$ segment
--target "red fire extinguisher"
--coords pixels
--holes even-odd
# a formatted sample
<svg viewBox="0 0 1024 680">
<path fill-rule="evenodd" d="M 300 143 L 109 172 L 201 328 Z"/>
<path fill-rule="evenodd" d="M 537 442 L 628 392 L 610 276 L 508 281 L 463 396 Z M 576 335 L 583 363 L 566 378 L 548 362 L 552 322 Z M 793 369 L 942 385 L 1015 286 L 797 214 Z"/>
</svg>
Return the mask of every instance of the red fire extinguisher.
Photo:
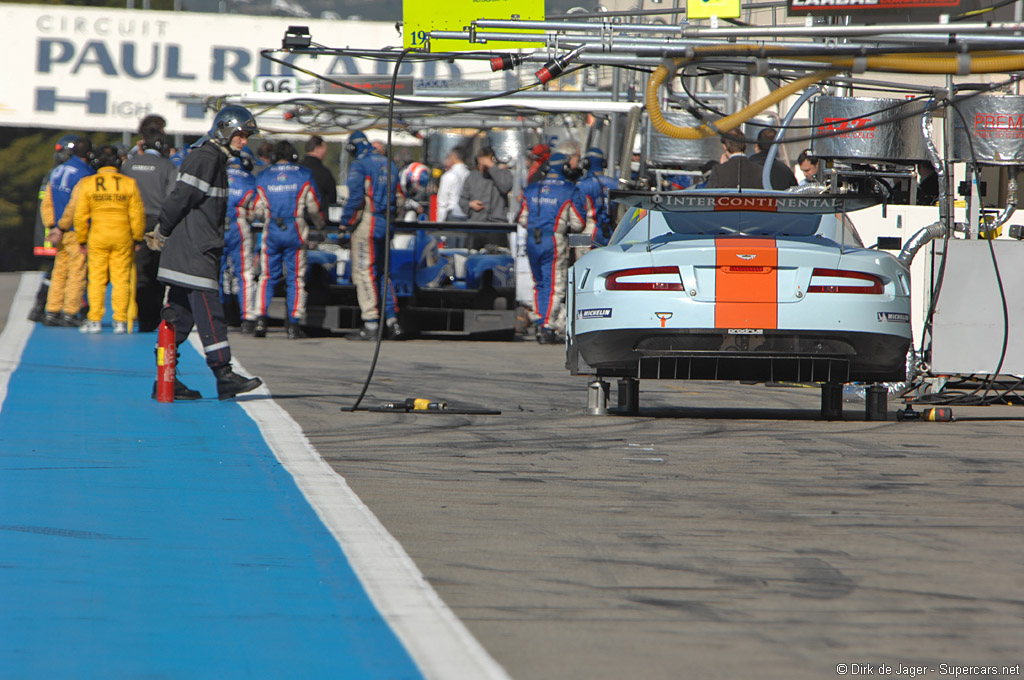
<svg viewBox="0 0 1024 680">
<path fill-rule="evenodd" d="M 173 323 L 173 314 L 169 308 L 165 308 L 161 314 L 163 318 L 158 328 L 156 352 L 157 373 L 156 386 L 157 402 L 166 403 L 174 402 L 174 394 L 176 359 L 176 352 L 175 331 Z"/>
</svg>

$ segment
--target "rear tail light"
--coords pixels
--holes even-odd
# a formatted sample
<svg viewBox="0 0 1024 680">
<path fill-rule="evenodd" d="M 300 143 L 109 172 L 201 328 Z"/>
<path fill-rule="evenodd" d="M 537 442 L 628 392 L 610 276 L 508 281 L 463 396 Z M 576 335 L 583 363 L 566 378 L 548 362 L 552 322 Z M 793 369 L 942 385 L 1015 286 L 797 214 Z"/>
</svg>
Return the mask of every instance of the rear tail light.
<svg viewBox="0 0 1024 680">
<path fill-rule="evenodd" d="M 650 291 L 682 291 L 683 288 L 678 267 L 672 266 L 634 268 L 613 272 L 606 277 L 605 286 L 607 290 Z"/>
<path fill-rule="evenodd" d="M 807 289 L 807 293 L 883 294 L 884 286 L 882 279 L 874 275 L 862 272 L 819 268 L 815 268 L 812 273 L 811 281 Z"/>
</svg>

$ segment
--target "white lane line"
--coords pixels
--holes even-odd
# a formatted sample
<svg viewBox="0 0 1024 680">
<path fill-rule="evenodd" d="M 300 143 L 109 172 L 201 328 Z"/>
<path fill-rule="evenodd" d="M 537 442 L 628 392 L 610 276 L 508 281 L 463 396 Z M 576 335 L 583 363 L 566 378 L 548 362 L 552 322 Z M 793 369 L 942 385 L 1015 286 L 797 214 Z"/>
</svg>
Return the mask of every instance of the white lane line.
<svg viewBox="0 0 1024 680">
<path fill-rule="evenodd" d="M 266 399 L 249 400 L 241 399 L 239 403 L 258 426 L 265 440 L 339 544 L 375 606 L 403 644 L 426 678 L 433 680 L 511 680 L 510 676 L 486 651 L 437 594 L 399 543 L 346 483 L 315 450 L 296 421 L 270 397 L 269 390 L 264 386 L 250 393 L 266 395 Z M 191 333 L 190 342 L 202 357 L 203 351 L 197 333 Z M 240 374 L 251 375 L 238 361 L 232 363 Z"/>
<path fill-rule="evenodd" d="M 21 357 L 33 327 L 27 318 L 33 304 L 42 276 L 42 272 L 29 272 L 22 275 L 11 305 L 3 331 L 0 335 L 0 410 L 5 402 L 10 377 L 19 365 Z"/>
</svg>

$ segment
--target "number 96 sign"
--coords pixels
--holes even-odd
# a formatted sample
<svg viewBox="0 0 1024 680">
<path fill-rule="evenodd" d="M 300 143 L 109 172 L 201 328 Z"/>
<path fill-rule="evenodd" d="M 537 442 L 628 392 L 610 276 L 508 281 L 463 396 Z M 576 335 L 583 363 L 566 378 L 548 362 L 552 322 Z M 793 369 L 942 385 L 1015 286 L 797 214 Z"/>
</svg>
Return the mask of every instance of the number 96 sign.
<svg viewBox="0 0 1024 680">
<path fill-rule="evenodd" d="M 268 93 L 296 93 L 298 90 L 298 78 L 294 76 L 256 76 L 253 81 L 254 87 L 254 91 Z"/>
</svg>

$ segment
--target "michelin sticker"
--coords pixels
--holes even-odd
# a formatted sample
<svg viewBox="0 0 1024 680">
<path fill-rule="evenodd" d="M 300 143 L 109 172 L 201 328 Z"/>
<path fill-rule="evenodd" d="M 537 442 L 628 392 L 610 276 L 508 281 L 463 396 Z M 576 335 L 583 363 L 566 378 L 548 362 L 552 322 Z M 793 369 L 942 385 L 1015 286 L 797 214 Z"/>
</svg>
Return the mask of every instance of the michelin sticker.
<svg viewBox="0 0 1024 680">
<path fill-rule="evenodd" d="M 878 312 L 878 321 L 881 322 L 910 323 L 910 315 L 905 313 L 887 312 Z"/>
<path fill-rule="evenodd" d="M 577 319 L 612 318 L 612 308 L 595 308 L 593 309 L 582 309 L 577 311 Z"/>
</svg>

